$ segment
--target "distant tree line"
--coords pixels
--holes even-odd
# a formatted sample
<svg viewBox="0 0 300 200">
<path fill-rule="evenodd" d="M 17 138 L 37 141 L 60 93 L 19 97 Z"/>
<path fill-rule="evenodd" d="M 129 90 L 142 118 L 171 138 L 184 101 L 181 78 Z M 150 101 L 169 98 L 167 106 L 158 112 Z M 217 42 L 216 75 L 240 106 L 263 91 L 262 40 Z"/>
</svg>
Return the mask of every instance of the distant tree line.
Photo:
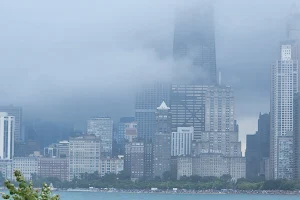
<svg viewBox="0 0 300 200">
<path fill-rule="evenodd" d="M 145 180 L 141 179 L 138 181 L 134 182 L 130 180 L 130 175 L 124 171 L 118 174 L 107 174 L 101 177 L 97 171 L 91 174 L 85 173 L 81 174 L 79 178 L 75 178 L 71 181 L 61 181 L 57 178 L 50 177 L 46 178 L 39 177 L 35 174 L 32 175 L 32 182 L 37 187 L 41 187 L 45 183 L 50 184 L 52 183 L 55 188 L 67 189 L 68 188 L 90 188 L 88 187 L 100 188 L 133 189 L 144 189 L 157 188 L 163 190 L 171 189 L 174 188 L 192 190 L 202 190 L 213 189 L 217 190 L 226 189 L 251 190 L 300 190 L 300 182 L 280 179 L 278 180 L 270 180 L 266 181 L 258 180 L 250 180 L 243 178 L 233 182 L 230 175 L 224 175 L 219 178 L 217 177 L 203 177 L 195 175 L 188 177 L 184 176 L 179 179 L 181 180 L 174 180 L 170 172 L 165 172 L 162 178 L 156 177 L 152 180 Z"/>
</svg>

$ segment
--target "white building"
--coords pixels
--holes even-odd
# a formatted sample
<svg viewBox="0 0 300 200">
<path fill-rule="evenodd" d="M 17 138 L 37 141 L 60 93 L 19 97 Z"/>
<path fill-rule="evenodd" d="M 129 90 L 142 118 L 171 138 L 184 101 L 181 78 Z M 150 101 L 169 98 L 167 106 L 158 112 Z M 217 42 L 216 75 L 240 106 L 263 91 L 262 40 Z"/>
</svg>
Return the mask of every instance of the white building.
<svg viewBox="0 0 300 200">
<path fill-rule="evenodd" d="M 103 157 L 111 157 L 112 151 L 113 130 L 113 121 L 111 118 L 107 117 L 97 117 L 95 118 L 90 118 L 92 119 L 88 120 L 87 129 L 87 134 L 90 135 L 94 135 L 101 138 L 101 143 L 102 149 L 101 153 Z"/>
<path fill-rule="evenodd" d="M 122 171 L 124 170 L 124 156 L 118 156 L 118 158 L 107 158 L 101 159 L 100 170 L 100 175 L 103 176 L 106 174 L 118 174 Z"/>
<path fill-rule="evenodd" d="M 0 159 L 0 171 L 5 179 L 12 180 L 13 176 L 13 161 L 8 159 Z"/>
<path fill-rule="evenodd" d="M 69 144 L 70 151 L 69 156 L 70 161 L 69 168 L 69 172 L 70 174 L 69 177 L 71 181 L 74 177 L 80 177 L 80 174 L 85 173 L 93 173 L 97 171 L 99 171 L 100 164 L 100 160 L 101 146 L 100 139 L 95 136 L 83 136 L 85 137 L 72 138 L 70 139 Z"/>
<path fill-rule="evenodd" d="M 194 137 L 194 128 L 192 127 L 178 127 L 177 130 L 177 132 L 172 132 L 171 143 L 171 156 L 184 156 L 189 155 L 191 154 L 193 137 Z"/>
<path fill-rule="evenodd" d="M 298 90 L 298 60 L 294 59 L 297 55 L 296 48 L 294 48 L 294 41 L 288 41 L 281 44 L 280 59 L 276 63 L 272 65 L 271 72 L 271 107 L 270 111 L 271 115 L 271 121 L 270 144 L 270 171 L 271 179 L 285 178 L 289 179 L 290 173 L 292 173 L 288 170 L 292 168 L 293 163 L 280 162 L 279 151 L 281 149 L 279 141 L 279 136 L 285 136 L 289 132 L 293 132 L 293 103 L 294 95 Z"/>
<path fill-rule="evenodd" d="M 0 112 L 4 112 L 8 113 L 8 116 L 14 116 L 15 118 L 15 125 L 14 138 L 15 142 L 19 142 L 24 141 L 24 135 L 22 133 L 22 107 L 18 107 L 11 105 L 7 106 L 0 106 Z"/>
<path fill-rule="evenodd" d="M 32 174 L 37 174 L 38 172 L 38 159 L 39 158 L 31 156 L 33 157 L 17 157 L 13 159 L 13 171 L 16 170 L 20 170 L 26 180 L 31 180 L 32 176 Z"/>
<path fill-rule="evenodd" d="M 15 118 L 14 116 L 10 116 L 6 113 L 4 112 L 0 112 L 0 159 L 12 159 L 14 155 L 14 141 L 15 123 Z"/>
<path fill-rule="evenodd" d="M 59 158 L 68 158 L 69 156 L 69 141 L 61 141 L 58 143 L 57 150 L 58 150 L 57 154 Z"/>
</svg>

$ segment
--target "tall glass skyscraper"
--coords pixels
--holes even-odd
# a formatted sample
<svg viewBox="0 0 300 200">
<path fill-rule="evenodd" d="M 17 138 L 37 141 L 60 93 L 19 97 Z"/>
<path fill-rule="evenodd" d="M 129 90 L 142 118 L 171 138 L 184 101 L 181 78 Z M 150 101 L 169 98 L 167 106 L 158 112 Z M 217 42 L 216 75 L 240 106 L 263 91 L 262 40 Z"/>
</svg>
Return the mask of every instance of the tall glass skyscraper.
<svg viewBox="0 0 300 200">
<path fill-rule="evenodd" d="M 148 142 L 152 140 L 155 133 L 156 121 L 155 113 L 157 108 L 161 103 L 163 101 L 165 101 L 168 105 L 169 101 L 170 86 L 169 84 L 161 83 L 156 83 L 149 86 L 145 87 L 140 91 L 138 92 L 136 96 L 135 109 L 135 119 L 137 123 L 138 127 L 138 138 Z"/>
<path fill-rule="evenodd" d="M 216 61 L 215 44 L 214 21 L 214 11 L 212 1 L 202 1 L 191 8 L 187 7 L 177 10 L 175 21 L 174 39 L 173 48 L 173 56 L 176 63 L 173 70 L 173 82 L 179 84 L 216 84 Z"/>
</svg>

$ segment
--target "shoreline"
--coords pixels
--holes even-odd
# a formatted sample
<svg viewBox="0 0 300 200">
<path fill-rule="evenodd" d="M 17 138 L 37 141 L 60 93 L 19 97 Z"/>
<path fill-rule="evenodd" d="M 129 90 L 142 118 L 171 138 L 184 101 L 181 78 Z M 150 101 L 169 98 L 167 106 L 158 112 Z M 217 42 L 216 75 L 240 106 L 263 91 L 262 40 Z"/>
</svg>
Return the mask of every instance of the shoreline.
<svg viewBox="0 0 300 200">
<path fill-rule="evenodd" d="M 244 195 L 242 194 L 248 195 L 246 194 L 253 195 L 300 195 L 300 191 L 295 191 L 273 190 L 254 190 L 250 191 L 242 190 L 179 190 L 175 191 L 171 190 L 159 190 L 155 191 L 147 190 L 133 190 L 111 189 L 81 189 L 77 188 L 79 189 L 58 189 L 54 191 L 63 192 L 88 192 L 109 193 L 118 193 L 139 194 L 189 194 L 200 195 L 205 194 L 205 195 L 209 194 L 214 195 Z"/>
</svg>

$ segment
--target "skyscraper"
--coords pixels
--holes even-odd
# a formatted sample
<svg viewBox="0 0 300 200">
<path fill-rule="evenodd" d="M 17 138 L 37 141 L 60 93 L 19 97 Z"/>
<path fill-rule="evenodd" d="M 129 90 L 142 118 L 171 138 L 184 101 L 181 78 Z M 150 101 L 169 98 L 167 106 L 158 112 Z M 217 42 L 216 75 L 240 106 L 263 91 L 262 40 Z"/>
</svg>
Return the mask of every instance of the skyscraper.
<svg viewBox="0 0 300 200">
<path fill-rule="evenodd" d="M 94 135 L 101 138 L 101 142 L 102 154 L 101 152 L 102 157 L 111 157 L 112 153 L 112 149 L 113 129 L 113 121 L 111 118 L 107 117 L 96 117 L 89 120 L 88 121 L 87 130 L 87 134 L 90 135 Z"/>
<path fill-rule="evenodd" d="M 298 92 L 294 99 L 294 113 L 293 111 L 294 117 L 294 123 L 293 128 L 294 128 L 293 132 L 294 146 L 294 177 L 296 180 L 300 180 L 300 93 Z"/>
<path fill-rule="evenodd" d="M 14 116 L 15 118 L 15 126 L 14 141 L 16 142 L 20 142 L 24 141 L 24 136 L 22 134 L 22 108 L 20 107 L 16 107 L 12 105 L 8 106 L 0 106 L 0 112 L 4 112 L 8 113 L 9 116 Z"/>
<path fill-rule="evenodd" d="M 0 112 L 0 159 L 12 159 L 14 155 L 14 140 L 15 122 L 15 117 L 13 116 L 9 116 L 8 113 L 2 112 Z"/>
<path fill-rule="evenodd" d="M 206 91 L 205 110 L 205 131 L 234 131 L 235 127 L 234 126 L 234 97 L 232 88 L 229 86 L 223 86 L 219 85 L 221 86 L 209 86 L 207 92 Z"/>
<path fill-rule="evenodd" d="M 169 94 L 170 88 L 169 84 L 163 83 L 156 83 L 149 86 L 145 87 L 140 91 L 138 92 L 136 96 L 135 109 L 135 119 L 138 125 L 138 137 L 146 142 L 151 141 L 153 138 L 155 131 L 156 124 L 156 120 L 155 116 L 156 108 L 160 105 L 162 101 L 165 101 L 168 105 L 169 99 Z"/>
<path fill-rule="evenodd" d="M 199 1 L 191 7 L 185 7 L 181 9 L 177 9 L 175 20 L 174 40 L 173 49 L 173 56 L 176 64 L 173 73 L 174 82 L 178 84 L 216 84 L 216 58 L 215 45 L 214 10 L 212 1 L 208 0 Z"/>
<path fill-rule="evenodd" d="M 284 148 L 279 145 L 286 143 L 280 143 L 279 140 L 282 136 L 284 136 L 293 131 L 293 101 L 294 95 L 298 90 L 298 60 L 294 59 L 295 49 L 294 47 L 295 43 L 294 41 L 286 41 L 281 43 L 280 50 L 280 59 L 273 64 L 271 68 L 271 104 L 270 114 L 271 118 L 270 153 L 270 172 L 271 178 L 275 179 L 282 178 L 290 179 L 290 171 L 292 168 L 292 163 L 282 162 L 282 159 L 287 159 L 278 156 L 281 154 L 280 150 Z"/>
<path fill-rule="evenodd" d="M 171 94 L 171 101 L 172 125 L 172 132 L 176 132 L 178 127 L 194 127 L 194 138 L 196 139 L 200 137 L 202 131 L 205 131 L 205 111 L 206 93 L 209 86 L 197 85 L 172 85 Z"/>
<path fill-rule="evenodd" d="M 171 169 L 171 117 L 170 108 L 166 105 L 167 104 L 163 101 L 159 107 L 157 107 L 156 118 L 156 132 L 154 136 L 153 147 L 153 176 L 156 177 L 163 177 L 164 172 L 170 171 Z"/>
</svg>

